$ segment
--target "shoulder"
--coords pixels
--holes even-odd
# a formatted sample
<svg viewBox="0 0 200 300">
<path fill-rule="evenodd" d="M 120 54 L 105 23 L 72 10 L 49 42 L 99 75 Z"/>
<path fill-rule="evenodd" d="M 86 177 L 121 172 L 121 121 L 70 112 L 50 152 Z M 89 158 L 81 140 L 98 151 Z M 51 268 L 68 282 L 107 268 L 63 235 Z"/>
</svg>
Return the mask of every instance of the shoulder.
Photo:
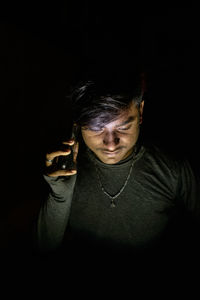
<svg viewBox="0 0 200 300">
<path fill-rule="evenodd" d="M 179 172 L 182 165 L 183 166 L 187 161 L 187 160 L 183 153 L 178 153 L 172 148 L 167 148 L 158 144 L 149 142 L 144 144 L 145 152 L 144 159 L 150 163 L 158 168 L 167 169 L 172 172 Z"/>
</svg>

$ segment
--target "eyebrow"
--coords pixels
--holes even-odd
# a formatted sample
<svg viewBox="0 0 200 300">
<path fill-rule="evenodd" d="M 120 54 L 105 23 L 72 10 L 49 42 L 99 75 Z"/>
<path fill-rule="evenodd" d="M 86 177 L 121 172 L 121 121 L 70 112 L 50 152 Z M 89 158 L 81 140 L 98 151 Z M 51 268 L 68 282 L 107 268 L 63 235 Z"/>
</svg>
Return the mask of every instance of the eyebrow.
<svg viewBox="0 0 200 300">
<path fill-rule="evenodd" d="M 130 116 L 129 118 L 120 124 L 115 127 L 120 127 L 125 125 L 133 121 L 135 118 L 134 116 Z"/>
</svg>

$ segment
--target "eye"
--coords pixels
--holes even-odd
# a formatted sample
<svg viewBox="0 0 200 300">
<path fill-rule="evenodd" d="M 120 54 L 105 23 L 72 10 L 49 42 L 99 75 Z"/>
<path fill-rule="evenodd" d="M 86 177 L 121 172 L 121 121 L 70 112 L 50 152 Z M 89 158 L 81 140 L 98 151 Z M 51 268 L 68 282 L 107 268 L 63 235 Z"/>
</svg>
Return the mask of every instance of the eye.
<svg viewBox="0 0 200 300">
<path fill-rule="evenodd" d="M 90 131 L 97 132 L 102 132 L 103 130 L 103 128 L 89 128 Z"/>
<path fill-rule="evenodd" d="M 128 128 L 118 128 L 118 130 L 122 131 L 130 129 Z"/>
<path fill-rule="evenodd" d="M 117 129 L 120 131 L 124 131 L 130 129 L 131 125 L 127 127 L 123 127 Z"/>
</svg>

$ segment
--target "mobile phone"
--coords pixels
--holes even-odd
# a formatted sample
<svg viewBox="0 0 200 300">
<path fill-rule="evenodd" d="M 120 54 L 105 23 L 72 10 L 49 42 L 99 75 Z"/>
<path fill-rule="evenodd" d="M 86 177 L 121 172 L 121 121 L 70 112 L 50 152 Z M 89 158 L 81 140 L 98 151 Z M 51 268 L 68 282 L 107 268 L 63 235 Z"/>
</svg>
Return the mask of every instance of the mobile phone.
<svg viewBox="0 0 200 300">
<path fill-rule="evenodd" d="M 76 168 L 76 164 L 73 159 L 73 146 L 69 146 L 71 153 L 69 155 L 65 156 L 59 156 L 57 166 L 58 169 L 67 170 L 77 169 Z M 75 141 L 78 141 L 79 129 L 77 125 L 73 123 L 72 130 L 71 138 L 75 139 Z"/>
</svg>

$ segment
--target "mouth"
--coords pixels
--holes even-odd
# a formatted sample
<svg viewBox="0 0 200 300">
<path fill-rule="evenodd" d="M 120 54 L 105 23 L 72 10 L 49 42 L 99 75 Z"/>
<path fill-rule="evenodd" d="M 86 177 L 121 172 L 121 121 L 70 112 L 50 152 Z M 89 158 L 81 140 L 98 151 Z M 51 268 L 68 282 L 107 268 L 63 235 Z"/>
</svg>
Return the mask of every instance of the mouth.
<svg viewBox="0 0 200 300">
<path fill-rule="evenodd" d="M 115 151 L 102 151 L 103 153 L 104 154 L 109 157 L 112 157 L 117 155 L 120 151 L 121 150 L 117 150 Z"/>
</svg>

